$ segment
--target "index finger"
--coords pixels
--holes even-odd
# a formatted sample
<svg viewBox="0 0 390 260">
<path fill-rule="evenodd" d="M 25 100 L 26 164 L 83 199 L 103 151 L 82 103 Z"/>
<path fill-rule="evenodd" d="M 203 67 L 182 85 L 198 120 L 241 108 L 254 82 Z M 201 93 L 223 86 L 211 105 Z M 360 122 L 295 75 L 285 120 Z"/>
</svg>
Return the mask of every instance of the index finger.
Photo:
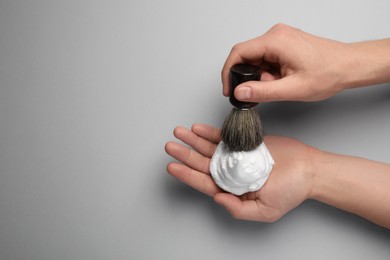
<svg viewBox="0 0 390 260">
<path fill-rule="evenodd" d="M 204 124 L 193 124 L 191 129 L 194 133 L 203 138 L 215 144 L 218 144 L 221 140 L 221 130 L 212 126 Z"/>
<path fill-rule="evenodd" d="M 229 72 L 231 67 L 236 64 L 243 63 L 255 64 L 259 64 L 264 55 L 265 51 L 264 45 L 261 40 L 261 36 L 238 44 L 237 44 L 232 48 L 225 62 L 221 73 L 223 88 L 223 95 L 229 96 Z"/>
</svg>

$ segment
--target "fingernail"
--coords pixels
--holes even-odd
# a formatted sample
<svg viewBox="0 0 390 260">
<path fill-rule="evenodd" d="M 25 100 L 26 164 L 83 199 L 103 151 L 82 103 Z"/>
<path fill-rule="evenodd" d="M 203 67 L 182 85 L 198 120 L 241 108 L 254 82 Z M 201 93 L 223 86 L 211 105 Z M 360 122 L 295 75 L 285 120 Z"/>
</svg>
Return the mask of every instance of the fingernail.
<svg viewBox="0 0 390 260">
<path fill-rule="evenodd" d="M 242 100 L 246 100 L 251 98 L 251 88 L 247 86 L 243 86 L 241 87 L 237 90 L 236 97 L 237 98 Z"/>
</svg>

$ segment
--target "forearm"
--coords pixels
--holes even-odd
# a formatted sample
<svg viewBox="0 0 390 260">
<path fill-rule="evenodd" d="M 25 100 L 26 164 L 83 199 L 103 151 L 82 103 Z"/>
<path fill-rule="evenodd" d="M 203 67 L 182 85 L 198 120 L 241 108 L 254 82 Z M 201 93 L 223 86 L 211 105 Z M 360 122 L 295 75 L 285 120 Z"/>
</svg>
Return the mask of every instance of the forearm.
<svg viewBox="0 0 390 260">
<path fill-rule="evenodd" d="M 390 37 L 389 39 L 377 40 L 353 43 L 345 44 L 346 50 L 342 59 L 341 65 L 338 69 L 343 73 L 343 78 L 342 82 L 344 89 L 358 87 L 390 82 Z"/>
<path fill-rule="evenodd" d="M 347 156 L 324 152 L 318 152 L 313 162 L 313 189 L 311 194 L 311 198 L 350 212 L 354 213 L 384 227 L 390 228 L 390 165 L 356 157 Z"/>
</svg>

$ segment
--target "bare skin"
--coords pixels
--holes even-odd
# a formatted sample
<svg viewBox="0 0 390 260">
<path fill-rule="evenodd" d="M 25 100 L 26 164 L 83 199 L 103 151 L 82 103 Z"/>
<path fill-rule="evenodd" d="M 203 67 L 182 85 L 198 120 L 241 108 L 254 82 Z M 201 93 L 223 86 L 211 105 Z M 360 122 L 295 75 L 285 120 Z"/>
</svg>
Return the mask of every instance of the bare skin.
<svg viewBox="0 0 390 260">
<path fill-rule="evenodd" d="M 195 123 L 190 130 L 180 127 L 175 128 L 174 136 L 194 149 L 170 141 L 165 146 L 166 152 L 179 161 L 168 164 L 167 169 L 171 175 L 194 188 L 213 197 L 215 201 L 227 209 L 235 218 L 268 222 L 275 221 L 307 199 L 317 200 L 358 215 L 386 228 L 390 228 L 390 165 L 355 157 L 324 152 L 293 139 L 284 137 L 268 136 L 264 140 L 276 163 L 268 180 L 261 190 L 245 194 L 238 197 L 223 191 L 216 186 L 209 173 L 210 160 L 220 139 L 220 129 Z M 296 101 L 316 101 L 328 98 L 346 89 L 390 82 L 390 39 L 350 43 L 344 43 L 315 36 L 284 24 L 278 24 L 261 36 L 235 45 L 227 58 L 221 73 L 224 95 L 229 96 L 229 68 L 238 63 L 249 63 L 262 67 L 261 81 L 248 81 L 236 87 L 234 95 L 241 101 L 264 102 L 285 100 Z"/>
<path fill-rule="evenodd" d="M 388 189 L 390 185 L 390 165 L 359 158 L 324 152 L 290 138 L 273 136 L 266 136 L 264 141 L 269 149 L 275 161 L 275 165 L 265 185 L 259 191 L 247 193 L 241 196 L 237 196 L 224 192 L 214 183 L 209 171 L 210 159 L 220 139 L 220 130 L 211 126 L 200 124 L 194 124 L 190 130 L 183 127 L 177 127 L 174 131 L 175 137 L 192 147 L 192 149 L 175 142 L 168 142 L 165 148 L 167 153 L 179 161 L 168 163 L 167 170 L 172 176 L 201 192 L 213 197 L 216 202 L 226 208 L 237 219 L 267 222 L 274 222 L 307 199 L 314 199 L 356 214 L 384 227 L 390 228 L 390 193 Z"/>
<path fill-rule="evenodd" d="M 312 35 L 287 25 L 279 24 L 271 28 L 268 32 L 258 37 L 235 45 L 228 56 L 222 70 L 223 95 L 229 96 L 229 68 L 238 63 L 249 63 L 260 66 L 263 70 L 260 82 L 252 81 L 243 83 L 236 88 L 234 93 L 236 98 L 243 101 L 264 102 L 285 100 L 286 101 L 318 101 L 328 98 L 345 89 L 381 83 L 390 82 L 390 39 L 352 43 L 344 43 Z"/>
</svg>

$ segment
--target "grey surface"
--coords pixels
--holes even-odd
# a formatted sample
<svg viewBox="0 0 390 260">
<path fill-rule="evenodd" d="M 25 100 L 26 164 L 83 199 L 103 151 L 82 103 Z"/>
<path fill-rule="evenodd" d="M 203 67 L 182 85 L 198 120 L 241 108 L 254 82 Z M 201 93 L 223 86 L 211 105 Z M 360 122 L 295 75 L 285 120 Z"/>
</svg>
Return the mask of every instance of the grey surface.
<svg viewBox="0 0 390 260">
<path fill-rule="evenodd" d="M 390 232 L 353 215 L 314 201 L 308 201 L 274 224 L 237 221 L 209 198 L 183 185 L 166 174 L 165 165 L 171 160 L 164 152 L 164 143 L 172 138 L 172 129 L 177 125 L 189 126 L 196 121 L 219 126 L 231 107 L 221 93 L 220 70 L 232 44 L 260 35 L 277 22 L 288 23 L 309 32 L 347 42 L 389 37 L 389 1 L 223 1 L 11 1 L 0 1 L 0 260 L 91 259 L 390 259 Z M 291 136 L 325 150 L 359 156 L 389 163 L 390 131 L 390 89 L 387 85 L 348 91 L 327 101 L 315 103 L 283 102 L 264 104 L 259 107 L 267 133 Z"/>
</svg>

